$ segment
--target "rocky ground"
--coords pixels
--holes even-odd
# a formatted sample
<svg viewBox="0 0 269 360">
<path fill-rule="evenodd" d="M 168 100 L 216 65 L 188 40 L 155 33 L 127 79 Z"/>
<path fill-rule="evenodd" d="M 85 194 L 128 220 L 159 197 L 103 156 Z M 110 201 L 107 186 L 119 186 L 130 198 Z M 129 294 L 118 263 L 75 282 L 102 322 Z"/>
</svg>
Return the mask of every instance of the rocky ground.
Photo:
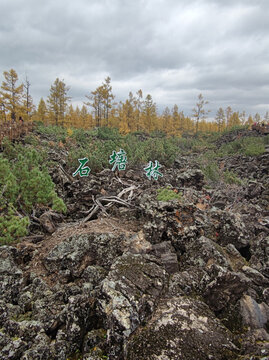
<svg viewBox="0 0 269 360">
<path fill-rule="evenodd" d="M 212 188 L 208 186 L 193 154 L 179 157 L 172 168 L 162 168 L 163 178 L 148 180 L 140 168 L 131 168 L 118 174 L 106 169 L 98 174 L 83 178 L 73 178 L 66 168 L 63 149 L 50 153 L 60 165 L 50 171 L 57 188 L 58 194 L 65 199 L 69 211 L 65 217 L 52 212 L 35 213 L 32 234 L 15 246 L 0 246 L 0 359 L 45 360 L 145 359 L 216 360 L 241 359 L 269 359 L 269 149 L 259 157 L 235 156 L 219 159 L 221 168 L 234 171 L 239 177 L 249 179 L 244 185 L 219 184 Z M 156 189 L 169 186 L 182 196 L 181 200 L 158 201 Z M 219 141 L 219 145 L 228 141 L 227 136 Z"/>
</svg>

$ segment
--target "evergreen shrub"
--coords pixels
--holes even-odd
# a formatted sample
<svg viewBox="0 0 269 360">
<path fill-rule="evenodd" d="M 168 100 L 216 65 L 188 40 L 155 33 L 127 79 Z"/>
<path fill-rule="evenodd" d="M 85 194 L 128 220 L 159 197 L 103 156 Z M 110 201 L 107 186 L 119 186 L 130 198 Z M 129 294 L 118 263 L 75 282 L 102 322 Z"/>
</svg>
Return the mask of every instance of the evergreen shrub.
<svg viewBox="0 0 269 360">
<path fill-rule="evenodd" d="M 39 206 L 52 207 L 55 211 L 62 212 L 66 212 L 66 207 L 62 199 L 58 197 L 55 191 L 53 182 L 44 163 L 44 158 L 43 154 L 33 149 L 17 145 L 6 142 L 3 154 L 0 154 L 0 244 L 3 244 L 18 240 L 22 236 L 26 236 L 29 223 L 29 218 L 26 216 L 21 218 L 20 214 L 30 214 L 35 206 Z M 16 152 L 16 156 L 12 158 L 13 152 Z"/>
</svg>

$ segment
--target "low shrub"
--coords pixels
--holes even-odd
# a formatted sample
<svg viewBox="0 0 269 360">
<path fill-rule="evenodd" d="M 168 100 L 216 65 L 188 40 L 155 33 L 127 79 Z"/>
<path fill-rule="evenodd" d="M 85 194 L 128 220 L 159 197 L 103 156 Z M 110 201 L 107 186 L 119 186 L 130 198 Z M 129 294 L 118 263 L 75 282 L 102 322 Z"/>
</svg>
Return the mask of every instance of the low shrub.
<svg viewBox="0 0 269 360">
<path fill-rule="evenodd" d="M 0 241 L 2 244 L 17 240 L 20 237 L 26 235 L 29 222 L 28 217 L 21 217 L 17 214 L 25 213 L 29 215 L 34 207 L 39 206 L 52 207 L 55 211 L 62 212 L 66 212 L 66 207 L 62 199 L 58 197 L 54 189 L 54 184 L 44 164 L 43 154 L 32 149 L 16 145 L 10 145 L 18 151 L 17 158 L 10 159 L 4 158 L 5 154 L 0 154 L 0 192 L 1 196 L 0 201 L 0 232 L 1 236 Z M 11 152 L 9 150 L 7 156 L 10 157 Z"/>
<path fill-rule="evenodd" d="M 210 182 L 214 184 L 218 183 L 220 180 L 220 170 L 216 162 L 214 162 L 210 163 L 206 164 L 208 165 L 202 166 L 201 170 L 203 171 L 205 178 L 208 182 Z"/>
<path fill-rule="evenodd" d="M 255 142 L 247 144 L 244 150 L 244 154 L 248 156 L 257 156 L 262 155 L 265 151 L 265 145 L 261 143 L 253 143 Z"/>
<path fill-rule="evenodd" d="M 51 125 L 46 126 L 42 123 L 43 124 L 39 124 L 36 129 L 39 133 L 47 135 L 62 136 L 67 136 L 67 129 L 61 126 Z"/>
<path fill-rule="evenodd" d="M 97 137 L 102 140 L 113 140 L 120 139 L 121 137 L 121 136 L 118 129 L 117 128 L 103 127 L 99 127 L 97 131 Z"/>
<path fill-rule="evenodd" d="M 269 134 L 267 135 L 263 138 L 263 140 L 265 145 L 269 145 Z"/>
<path fill-rule="evenodd" d="M 11 242 L 19 240 L 22 237 L 26 235 L 28 231 L 28 227 L 30 222 L 28 217 L 22 217 L 22 218 L 16 215 L 15 214 L 15 210 L 11 203 L 9 204 L 4 214 L 2 213 L 0 217 L 0 244 L 3 245 L 7 244 Z"/>
<path fill-rule="evenodd" d="M 259 137 L 242 137 L 226 144 L 222 145 L 217 153 L 218 156 L 228 156 L 234 154 L 242 154 L 248 156 L 257 156 L 263 154 L 265 151 L 265 141 L 263 138 Z"/>
<path fill-rule="evenodd" d="M 243 181 L 239 178 L 237 176 L 234 172 L 226 170 L 223 174 L 223 178 L 225 183 L 229 184 L 233 184 L 242 185 L 243 183 Z"/>
</svg>

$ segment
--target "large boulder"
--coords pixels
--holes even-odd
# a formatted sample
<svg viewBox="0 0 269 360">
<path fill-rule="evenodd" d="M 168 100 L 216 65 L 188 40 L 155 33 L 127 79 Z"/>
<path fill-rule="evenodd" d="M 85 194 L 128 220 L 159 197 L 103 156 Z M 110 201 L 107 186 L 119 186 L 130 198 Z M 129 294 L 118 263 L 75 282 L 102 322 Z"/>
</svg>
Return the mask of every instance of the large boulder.
<svg viewBox="0 0 269 360">
<path fill-rule="evenodd" d="M 125 235 L 123 234 L 115 235 L 111 233 L 98 234 L 96 233 L 85 234 L 71 237 L 62 242 L 54 247 L 44 259 L 44 265 L 49 273 L 57 272 L 70 281 L 74 278 L 78 278 L 89 265 L 99 265 L 108 269 L 116 257 L 122 255 L 122 244 L 125 239 Z"/>
<path fill-rule="evenodd" d="M 232 335 L 220 322 L 203 302 L 189 298 L 183 297 L 175 297 L 168 299 L 162 299 L 153 315 L 146 325 L 137 329 L 131 336 L 125 346 L 125 360 L 132 360 L 156 359 L 165 360 L 173 359 L 178 360 L 191 360 L 195 359 L 204 360 L 212 359 L 217 360 L 233 360 L 237 358 L 238 350 L 232 341 Z"/>
<path fill-rule="evenodd" d="M 110 350 L 110 359 L 119 359 L 122 352 L 122 347 L 126 340 L 135 329 L 146 321 L 154 310 L 167 284 L 168 278 L 168 274 L 162 267 L 162 262 L 152 255 L 146 255 L 126 253 L 115 261 L 107 277 L 103 282 L 98 299 L 100 316 L 106 319 L 105 322 L 108 329 L 108 342 Z"/>
</svg>

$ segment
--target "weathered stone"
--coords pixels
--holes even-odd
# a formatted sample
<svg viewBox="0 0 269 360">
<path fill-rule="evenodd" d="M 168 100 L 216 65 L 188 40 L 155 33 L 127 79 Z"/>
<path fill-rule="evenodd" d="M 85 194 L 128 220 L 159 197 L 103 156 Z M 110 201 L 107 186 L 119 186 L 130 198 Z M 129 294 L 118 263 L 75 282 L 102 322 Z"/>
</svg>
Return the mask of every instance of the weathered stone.
<svg viewBox="0 0 269 360">
<path fill-rule="evenodd" d="M 103 343 L 107 342 L 106 341 L 106 330 L 102 329 L 94 329 L 96 330 L 92 330 L 85 335 L 83 345 L 83 353 L 86 354 L 90 352 L 94 347 L 104 347 Z"/>
<path fill-rule="evenodd" d="M 174 274 L 172 273 L 178 272 L 179 269 L 177 255 L 175 252 L 174 248 L 172 247 L 171 242 L 166 241 L 152 246 L 152 251 L 154 255 L 158 258 L 160 258 L 165 269 L 169 274 Z"/>
<path fill-rule="evenodd" d="M 219 233 L 218 242 L 222 245 L 227 245 L 231 243 L 238 249 L 246 246 L 250 244 L 251 235 L 253 235 L 253 229 L 249 228 L 246 224 L 241 214 L 233 212 L 227 211 L 222 211 L 221 216 L 219 220 Z"/>
<path fill-rule="evenodd" d="M 108 329 L 108 341 L 110 348 L 110 353 L 111 359 L 118 357 L 112 353 L 117 354 L 121 353 L 123 344 L 126 338 L 142 323 L 151 315 L 163 291 L 168 279 L 167 272 L 161 267 L 161 263 L 154 256 L 127 253 L 121 257 L 112 265 L 111 270 L 107 278 L 103 281 L 101 291 L 98 297 L 99 309 L 100 313 L 106 318 L 106 326 Z"/>
<path fill-rule="evenodd" d="M 51 213 L 50 212 L 46 212 L 42 214 L 39 219 L 40 223 L 46 231 L 50 234 L 52 234 L 56 229 L 56 227 L 52 219 Z"/>
<path fill-rule="evenodd" d="M 199 359 L 203 360 L 212 359 L 216 360 L 233 359 L 237 357 L 238 350 L 232 341 L 232 336 L 203 302 L 184 297 L 177 297 L 161 300 L 156 311 L 148 322 L 146 326 L 138 328 L 130 337 L 128 342 L 125 347 L 125 359 L 129 360 L 150 359 L 176 359 L 184 360 Z"/>
<path fill-rule="evenodd" d="M 224 251 L 221 246 L 217 244 L 210 239 L 209 239 L 204 236 L 202 236 L 186 244 L 186 250 L 185 254 L 181 258 L 181 268 L 187 269 L 190 266 L 201 267 L 205 269 L 209 267 L 210 265 L 215 264 L 219 265 L 223 267 L 228 268 L 229 267 L 229 263 Z"/>
<path fill-rule="evenodd" d="M 251 249 L 252 255 L 250 261 L 250 266 L 255 268 L 256 269 L 261 273 L 268 278 L 269 276 L 269 236 L 265 237 L 265 236 L 261 234 L 255 242 L 253 241 Z"/>
<path fill-rule="evenodd" d="M 148 253 L 152 250 L 152 246 L 150 242 L 146 240 L 145 233 L 144 235 L 143 231 L 139 231 L 139 232 L 131 237 L 127 238 L 126 239 L 123 244 L 123 250 L 124 252 L 128 252 L 136 254 L 144 254 Z"/>
<path fill-rule="evenodd" d="M 241 314 L 243 321 L 244 324 L 248 326 L 252 329 L 256 329 L 265 328 L 266 325 L 269 321 L 269 306 L 264 303 L 258 304 L 254 299 L 247 295 L 245 295 L 241 298 L 240 302 L 241 310 Z M 268 335 L 268 340 L 269 338 L 269 333 Z"/>
<path fill-rule="evenodd" d="M 48 254 L 44 260 L 44 265 L 49 272 L 62 271 L 62 274 L 67 277 L 79 277 L 88 265 L 99 265 L 108 268 L 116 257 L 122 255 L 122 243 L 126 236 L 120 233 L 117 237 L 113 234 L 100 234 L 92 233 L 83 235 L 71 237 L 58 245 Z"/>
<path fill-rule="evenodd" d="M 204 284 L 210 282 L 210 278 L 205 270 L 201 268 L 192 267 L 188 267 L 188 270 L 182 271 L 174 274 L 170 277 L 169 282 L 169 297 L 189 295 L 194 295 L 201 294 L 205 286 Z"/>
<path fill-rule="evenodd" d="M 219 311 L 225 308 L 229 303 L 233 303 L 237 301 L 241 297 L 243 293 L 247 288 L 251 281 L 247 277 L 240 273 L 231 272 L 217 266 L 212 266 L 212 275 L 216 277 L 207 285 L 204 293 L 204 297 L 207 303 L 213 311 Z"/>
<path fill-rule="evenodd" d="M 10 303 L 16 303 L 19 295 L 20 290 L 23 280 L 23 274 L 21 269 L 16 264 L 15 260 L 17 253 L 17 249 L 9 246 L 2 246 L 0 249 L 0 300 L 4 300 Z"/>
<path fill-rule="evenodd" d="M 11 340 L 11 338 L 7 345 L 3 347 L 0 351 L 0 359 L 11 360 L 20 359 L 27 348 L 27 344 L 20 339 L 17 339 Z"/>
<path fill-rule="evenodd" d="M 205 183 L 204 180 L 204 175 L 202 171 L 198 169 L 190 169 L 187 171 L 185 171 L 177 176 L 176 178 L 176 182 L 177 184 L 181 184 L 181 186 L 188 187 L 189 187 L 193 186 L 200 190 Z"/>
</svg>

